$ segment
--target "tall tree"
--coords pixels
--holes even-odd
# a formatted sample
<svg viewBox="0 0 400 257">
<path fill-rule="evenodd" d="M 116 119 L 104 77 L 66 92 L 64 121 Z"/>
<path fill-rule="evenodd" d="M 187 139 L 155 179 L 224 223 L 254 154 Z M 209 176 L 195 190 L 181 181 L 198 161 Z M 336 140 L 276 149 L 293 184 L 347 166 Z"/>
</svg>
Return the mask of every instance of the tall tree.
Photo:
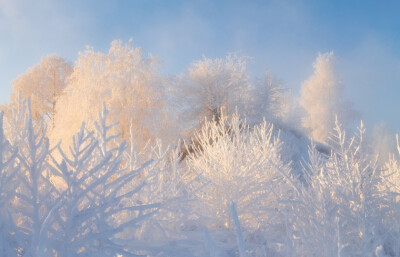
<svg viewBox="0 0 400 257">
<path fill-rule="evenodd" d="M 182 105 L 182 117 L 184 122 L 192 125 L 203 121 L 205 117 L 209 120 L 214 118 L 218 120 L 221 115 L 222 110 L 225 115 L 235 113 L 236 107 L 239 113 L 243 114 L 246 108 L 246 104 L 249 99 L 249 95 L 251 86 L 249 77 L 246 70 L 246 59 L 232 54 L 223 59 L 213 59 L 205 58 L 192 64 L 187 71 L 181 78 L 178 88 L 179 101 Z"/>
<path fill-rule="evenodd" d="M 314 67 L 314 73 L 308 80 L 303 83 L 301 91 L 300 105 L 306 110 L 306 116 L 303 120 L 303 124 L 310 132 L 313 139 L 322 142 L 326 142 L 332 129 L 335 124 L 335 116 L 337 115 L 339 119 L 342 123 L 350 118 L 355 113 L 349 105 L 349 103 L 343 101 L 341 98 L 343 90 L 343 84 L 335 69 L 335 58 L 333 52 L 328 52 L 330 53 L 319 54 L 313 65 Z"/>
<path fill-rule="evenodd" d="M 162 88 L 158 82 L 158 61 L 152 56 L 144 57 L 140 48 L 135 48 L 129 43 L 125 45 L 120 41 L 112 41 L 108 53 L 96 52 L 90 47 L 80 54 L 70 78 L 70 83 L 56 105 L 55 124 L 51 137 L 56 139 L 63 138 L 63 144 L 67 146 L 66 140 L 72 137 L 73 133 L 79 129 L 81 123 L 85 121 L 91 130 L 94 126 L 94 120 L 102 109 L 104 102 L 113 118 L 119 121 L 118 131 L 122 131 L 123 139 L 129 139 L 131 125 L 133 126 L 134 138 L 138 148 L 143 147 L 148 140 L 162 135 L 166 126 L 162 124 L 166 120 L 165 113 L 165 108 Z"/>
<path fill-rule="evenodd" d="M 15 105 L 20 97 L 24 98 L 29 97 L 31 102 L 32 114 L 32 118 L 35 120 L 39 120 L 44 119 L 50 122 L 52 126 L 55 110 L 56 101 L 63 91 L 67 83 L 67 79 L 72 72 L 72 64 L 68 62 L 64 59 L 56 55 L 51 55 L 41 59 L 40 63 L 28 69 L 26 73 L 19 76 L 13 81 L 13 90 L 11 97 L 12 104 Z"/>
</svg>

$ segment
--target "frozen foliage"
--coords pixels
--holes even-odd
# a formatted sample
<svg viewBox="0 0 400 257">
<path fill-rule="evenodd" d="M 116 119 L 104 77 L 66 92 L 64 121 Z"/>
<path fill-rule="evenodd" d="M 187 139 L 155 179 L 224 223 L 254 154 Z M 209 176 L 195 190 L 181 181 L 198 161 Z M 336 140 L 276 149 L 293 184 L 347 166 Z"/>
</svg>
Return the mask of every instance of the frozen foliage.
<svg viewBox="0 0 400 257">
<path fill-rule="evenodd" d="M 207 121 L 214 120 L 218 123 L 223 114 L 229 118 L 236 113 L 247 119 L 250 126 L 262 123 L 265 118 L 280 124 L 287 123 L 287 127 L 296 124 L 291 117 L 294 116 L 295 105 L 292 104 L 292 97 L 284 89 L 280 81 L 271 74 L 267 72 L 263 78 L 251 80 L 247 71 L 246 58 L 238 56 L 234 54 L 230 54 L 223 59 L 211 59 L 205 58 L 192 64 L 189 68 L 187 72 L 175 79 L 175 85 L 172 90 L 174 103 L 177 114 L 179 118 L 179 126 L 182 131 L 181 135 L 184 140 L 190 146 L 182 151 L 184 152 L 183 159 L 189 153 L 193 151 L 197 144 L 196 131 L 200 131 Z"/>
<path fill-rule="evenodd" d="M 73 146 L 70 150 L 72 158 L 67 158 L 59 146 L 59 154 L 65 158 L 60 162 L 54 161 L 58 176 L 63 179 L 66 188 L 55 207 L 56 213 L 53 221 L 60 229 L 50 236 L 56 252 L 69 256 L 75 256 L 79 254 L 87 255 L 91 253 L 97 256 L 113 256 L 117 254 L 129 254 L 124 248 L 124 242 L 132 237 L 133 230 L 138 227 L 138 223 L 154 213 L 160 205 L 156 202 L 141 204 L 136 201 L 138 192 L 146 185 L 145 179 L 140 181 L 136 179 L 146 164 L 135 170 L 131 170 L 124 168 L 122 156 L 125 149 L 125 144 L 112 142 L 118 136 L 109 133 L 113 126 L 106 123 L 108 112 L 105 108 L 96 125 L 99 136 L 95 137 L 82 126 L 80 132 L 74 136 Z"/>
<path fill-rule="evenodd" d="M 266 72 L 262 78 L 256 78 L 252 84 L 251 91 L 251 96 L 250 100 L 247 100 L 247 113 L 241 113 L 246 116 L 250 124 L 254 124 L 261 123 L 265 117 L 267 120 L 279 123 L 283 122 L 290 126 L 296 126 L 300 124 L 298 120 L 299 115 L 295 109 L 298 109 L 294 102 L 293 98 L 288 91 L 284 89 L 282 82 L 275 77 L 272 73 Z"/>
<path fill-rule="evenodd" d="M 16 177 L 19 172 L 19 168 L 16 163 L 17 151 L 9 142 L 4 135 L 3 124 L 3 111 L 0 114 L 0 161 L 1 159 L 0 168 L 0 238 L 0 255 L 5 256 L 14 256 L 13 248 L 16 246 L 14 240 L 9 235 L 12 233 L 18 233 L 17 229 L 13 222 L 9 211 L 7 205 L 14 200 L 14 193 L 18 186 L 17 177 Z"/>
<path fill-rule="evenodd" d="M 59 60 L 48 64 L 48 73 L 43 71 L 43 65 L 36 66 L 23 76 L 21 89 L 13 94 L 13 102 L 0 113 L 0 256 L 40 257 L 77 256 L 155 256 L 189 257 L 193 256 L 236 257 L 336 256 L 347 257 L 400 257 L 400 207 L 400 146 L 397 140 L 397 153 L 388 154 L 396 144 L 392 137 L 381 129 L 368 141 L 362 122 L 355 136 L 348 136 L 342 125 L 351 113 L 341 99 L 342 85 L 335 72 L 333 53 L 321 54 L 314 65 L 315 74 L 303 84 L 302 95 L 299 103 L 284 90 L 281 82 L 268 73 L 263 78 L 251 80 L 246 70 L 246 59 L 233 55 L 220 59 L 204 59 L 193 64 L 187 72 L 174 78 L 159 75 L 156 58 L 144 58 L 140 49 L 114 41 L 108 53 L 98 53 L 89 48 L 81 54 L 67 80 L 68 66 L 62 59 L 51 57 L 42 60 Z M 31 81 L 40 86 L 44 98 L 40 101 L 36 92 L 29 93 L 32 103 L 24 97 Z M 301 133 L 303 124 L 316 142 Z M 189 132 L 181 141 L 176 139 L 183 129 Z M 295 110 L 300 103 L 306 112 L 304 116 Z"/>
<path fill-rule="evenodd" d="M 19 97 L 25 98 L 29 97 L 31 99 L 32 117 L 35 120 L 40 120 L 42 119 L 50 121 L 48 125 L 54 126 L 53 121 L 55 110 L 55 106 L 58 98 L 62 93 L 67 84 L 68 78 L 72 72 L 72 65 L 62 58 L 56 55 L 52 55 L 41 59 L 40 63 L 32 67 L 24 74 L 17 77 L 13 82 L 13 92 L 11 96 L 12 105 L 17 105 Z"/>
<path fill-rule="evenodd" d="M 50 150 L 45 125 L 32 119 L 29 102 L 20 100 L 17 108 L 13 109 L 12 118 L 0 126 L 0 215 L 1 237 L 0 252 L 5 256 L 278 256 L 400 256 L 400 249 L 396 239 L 400 235 L 399 212 L 399 157 L 393 155 L 384 166 L 379 166 L 374 154 L 369 153 L 364 140 L 364 130 L 362 123 L 356 136 L 348 138 L 338 121 L 328 143 L 330 151 L 322 151 L 314 144 L 310 145 L 301 170 L 290 162 L 295 158 L 284 144 L 294 138 L 287 130 L 281 132 L 286 141 L 281 141 L 273 125 L 265 121 L 250 127 L 237 113 L 226 117 L 222 112 L 219 120 L 206 121 L 194 138 L 197 143 L 193 151 L 182 161 L 180 147 L 164 147 L 159 140 L 138 150 L 131 129 L 129 148 L 115 128 L 119 124 L 110 122 L 109 112 L 104 104 L 92 131 L 83 124 L 73 138 L 68 155 L 59 144 Z M 14 128 L 11 140 L 4 135 L 3 126 Z M 297 140 L 300 150 L 306 146 L 307 140 Z"/>
<path fill-rule="evenodd" d="M 196 136 L 198 146 L 188 160 L 188 166 L 208 185 L 197 192 L 198 197 L 206 204 L 204 210 L 206 216 L 217 217 L 217 222 L 209 225 L 229 228 L 230 218 L 228 205 L 231 200 L 236 203 L 239 215 L 243 223 L 249 227 L 258 227 L 264 222 L 272 218 L 268 212 L 268 205 L 273 205 L 282 193 L 271 188 L 278 188 L 282 182 L 281 169 L 287 169 L 280 159 L 281 142 L 276 138 L 272 138 L 272 125 L 263 122 L 252 129 L 235 114 L 230 119 L 223 115 L 219 122 L 213 121 L 206 122 L 202 129 Z"/>
<path fill-rule="evenodd" d="M 70 148 L 70 157 L 66 156 L 59 145 L 56 150 L 50 150 L 45 128 L 32 120 L 28 101 L 21 108 L 24 117 L 21 131 L 17 131 L 17 139 L 13 148 L 2 135 L 1 140 L 1 203 L 2 246 L 0 250 L 8 256 L 92 256 L 114 256 L 118 253 L 129 257 L 141 249 L 126 249 L 126 245 L 134 239 L 136 230 L 140 227 L 140 223 L 154 214 L 160 208 L 160 203 L 152 199 L 142 199 L 138 193 L 147 187 L 147 178 L 141 171 L 150 163 L 145 163 L 135 170 L 129 169 L 123 158 L 125 147 L 125 143 L 118 143 L 118 135 L 110 134 L 113 125 L 108 125 L 106 121 L 108 112 L 105 108 L 97 125 L 97 136 L 82 125 L 79 133 L 74 136 L 73 144 Z"/>
<path fill-rule="evenodd" d="M 187 71 L 181 78 L 177 88 L 178 100 L 182 106 L 181 114 L 183 121 L 188 122 L 190 127 L 199 122 L 203 122 L 205 117 L 210 121 L 214 116 L 217 120 L 221 115 L 222 110 L 227 115 L 231 115 L 238 109 L 239 113 L 244 113 L 246 110 L 246 104 L 249 100 L 251 87 L 249 78 L 246 71 L 246 59 L 232 54 L 223 59 L 213 59 L 205 58 L 192 64 Z"/>
<path fill-rule="evenodd" d="M 130 44 L 123 45 L 121 41 L 113 41 L 107 53 L 95 52 L 92 48 L 88 48 L 80 54 L 63 94 L 56 103 L 55 126 L 51 134 L 52 142 L 56 142 L 62 137 L 64 148 L 69 144 L 73 134 L 78 131 L 82 122 L 86 122 L 89 129 L 94 129 L 94 118 L 102 108 L 102 101 L 107 104 L 110 114 L 115 120 L 119 121 L 118 130 L 122 132 L 122 138 L 129 139 L 130 126 L 133 126 L 134 136 L 138 148 L 144 147 L 148 140 L 166 136 L 170 127 L 165 125 L 167 109 L 164 104 L 163 89 L 158 82 L 158 61 L 152 56 L 147 58 L 143 56 L 140 48 L 135 48 Z"/>
<path fill-rule="evenodd" d="M 304 165 L 304 172 L 307 178 L 307 184 L 297 185 L 296 198 L 286 209 L 287 214 L 290 218 L 290 228 L 291 232 L 289 250 L 296 252 L 298 256 L 376 256 L 375 251 L 382 245 L 394 243 L 386 241 L 385 235 L 390 231 L 390 216 L 397 207 L 392 204 L 390 192 L 386 189 L 387 183 L 382 175 L 382 170 L 377 167 L 376 162 L 372 156 L 368 155 L 363 141 L 364 129 L 361 123 L 358 135 L 348 139 L 337 121 L 331 143 L 332 151 L 330 156 L 325 156 L 316 151 L 315 145 L 311 146 L 309 151 L 310 161 Z"/>
<path fill-rule="evenodd" d="M 301 91 L 300 105 L 306 110 L 306 116 L 304 119 L 304 127 L 310 130 L 312 138 L 317 141 L 324 142 L 328 139 L 331 127 L 334 127 L 335 117 L 337 114 L 341 121 L 347 121 L 354 113 L 348 104 L 341 99 L 343 88 L 342 82 L 335 70 L 335 60 L 333 52 L 323 54 L 319 54 L 314 64 L 314 73 L 308 80 L 303 83 Z"/>
<path fill-rule="evenodd" d="M 205 58 L 192 64 L 185 73 L 178 78 L 173 89 L 175 95 L 173 97 L 178 105 L 178 112 L 184 129 L 195 127 L 199 123 L 203 123 L 205 118 L 209 120 L 219 118 L 223 112 L 226 116 L 230 116 L 237 112 L 241 115 L 247 117 L 250 124 L 260 123 L 266 117 L 271 120 L 284 120 L 288 121 L 288 117 L 293 114 L 293 106 L 291 102 L 291 97 L 284 89 L 281 82 L 270 73 L 266 73 L 262 78 L 251 79 L 247 71 L 247 58 L 238 56 L 234 54 L 230 54 L 223 59 L 213 59 Z"/>
</svg>

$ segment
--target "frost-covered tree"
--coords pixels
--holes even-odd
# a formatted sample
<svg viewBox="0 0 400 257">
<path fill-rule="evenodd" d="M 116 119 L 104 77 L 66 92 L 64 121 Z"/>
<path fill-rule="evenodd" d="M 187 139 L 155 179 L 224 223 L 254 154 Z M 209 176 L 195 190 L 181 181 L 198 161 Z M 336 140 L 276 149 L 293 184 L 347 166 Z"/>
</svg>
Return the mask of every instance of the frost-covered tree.
<svg viewBox="0 0 400 257">
<path fill-rule="evenodd" d="M 58 98 L 62 93 L 67 84 L 67 80 L 72 71 L 72 65 L 64 59 L 56 55 L 51 55 L 41 59 L 41 62 L 27 70 L 26 73 L 19 76 L 13 81 L 13 91 L 11 95 L 11 104 L 16 105 L 20 97 L 25 98 L 30 98 L 32 111 L 32 118 L 35 120 L 40 120 L 42 119 L 50 121 L 48 125 L 53 125 L 53 120 L 55 112 L 55 106 Z"/>
<path fill-rule="evenodd" d="M 306 81 L 302 84 L 300 104 L 306 111 L 306 115 L 303 120 L 303 126 L 309 130 L 313 139 L 317 141 L 324 142 L 328 139 L 330 131 L 334 126 L 336 114 L 340 121 L 344 122 L 354 115 L 354 113 L 348 103 L 342 100 L 343 84 L 335 69 L 335 58 L 333 52 L 327 52 L 329 53 L 319 54 L 313 65 L 314 67 L 314 74 Z"/>
<path fill-rule="evenodd" d="M 296 128 L 300 125 L 298 108 L 297 104 L 289 91 L 284 88 L 282 81 L 278 79 L 270 72 L 266 72 L 263 77 L 254 79 L 251 87 L 250 98 L 246 104 L 247 106 L 246 118 L 249 124 L 258 124 L 262 122 L 264 118 L 278 126 L 288 126 Z"/>
<path fill-rule="evenodd" d="M 232 115 L 237 108 L 239 113 L 244 114 L 249 97 L 250 85 L 249 77 L 246 71 L 246 59 L 232 54 L 231 54 L 222 59 L 213 59 L 205 58 L 192 64 L 184 75 L 180 79 L 177 88 L 178 101 L 181 105 L 182 121 L 187 128 L 191 128 L 204 121 L 204 117 L 210 120 L 214 118 L 219 119 L 222 111 L 227 115 Z"/>
<path fill-rule="evenodd" d="M 165 136 L 164 132 L 170 128 L 166 123 L 166 108 L 163 95 L 163 89 L 158 82 L 158 61 L 152 56 L 144 57 L 140 48 L 134 48 L 130 43 L 125 45 L 120 41 L 112 41 L 108 53 L 96 52 L 90 47 L 81 53 L 75 65 L 65 92 L 56 103 L 55 126 L 51 134 L 52 142 L 56 142 L 62 137 L 64 146 L 68 145 L 74 132 L 79 130 L 82 122 L 86 122 L 89 129 L 94 128 L 94 119 L 101 110 L 103 102 L 107 104 L 111 116 L 119 122 L 118 129 L 122 134 L 123 139 L 129 139 L 130 127 L 133 126 L 134 136 L 137 147 L 142 148 L 148 140 Z"/>
<path fill-rule="evenodd" d="M 284 100 L 283 97 L 284 97 L 282 83 L 275 77 L 271 73 L 267 72 L 262 79 L 256 79 L 253 87 L 251 92 L 252 100 L 247 104 L 251 105 L 251 109 L 249 115 L 252 123 L 257 123 L 261 122 L 263 118 L 267 118 L 269 120 L 273 120 L 277 118 L 281 118 L 283 115 L 282 105 Z"/>
</svg>

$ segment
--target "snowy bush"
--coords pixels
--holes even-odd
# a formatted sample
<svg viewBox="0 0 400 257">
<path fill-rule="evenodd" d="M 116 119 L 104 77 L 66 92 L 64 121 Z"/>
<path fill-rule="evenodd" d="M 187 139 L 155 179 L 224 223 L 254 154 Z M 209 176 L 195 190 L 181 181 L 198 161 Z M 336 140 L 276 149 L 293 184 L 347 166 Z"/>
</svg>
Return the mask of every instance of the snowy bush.
<svg viewBox="0 0 400 257">
<path fill-rule="evenodd" d="M 392 208 L 389 195 L 385 187 L 386 183 L 374 159 L 367 152 L 363 141 L 364 129 L 361 123 L 359 134 L 351 138 L 347 139 L 338 122 L 336 122 L 331 145 L 332 150 L 329 156 L 323 155 L 316 150 L 315 145 L 311 146 L 309 152 L 309 162 L 305 166 L 304 170 L 307 180 L 304 184 L 296 183 L 296 199 L 286 207 L 285 211 L 288 218 L 289 230 L 287 247 L 287 252 L 299 256 L 376 256 L 375 252 L 383 245 L 387 246 L 385 235 L 389 228 L 387 217 L 391 215 Z"/>
<path fill-rule="evenodd" d="M 128 248 L 128 244 L 135 241 L 136 232 L 140 226 L 141 222 L 153 215 L 160 208 L 160 203 L 155 201 L 142 202 L 138 195 L 141 190 L 147 186 L 147 177 L 139 178 L 143 169 L 149 164 L 145 163 L 135 170 L 128 169 L 128 164 L 122 159 L 126 146 L 124 142 L 120 143 L 117 135 L 109 133 L 113 126 L 106 123 L 107 109 L 103 112 L 97 125 L 97 135 L 87 130 L 84 124 L 75 136 L 68 157 L 59 146 L 55 150 L 50 149 L 46 133 L 46 128 L 39 123 L 35 123 L 32 118 L 28 101 L 24 101 L 19 109 L 15 114 L 23 124 L 10 123 L 22 129 L 15 132 L 15 147 L 11 146 L 1 132 L 0 145 L 1 149 L 0 197 L 2 235 L 1 251 L 7 256 L 112 256 L 118 254 L 131 257 L 133 253 L 142 251 L 139 247 Z"/>
<path fill-rule="evenodd" d="M 11 217 L 9 206 L 14 200 L 15 195 L 14 192 L 18 186 L 17 175 L 19 171 L 19 167 L 16 162 L 17 153 L 16 148 L 11 145 L 4 135 L 3 122 L 3 112 L 0 113 L 0 255 L 5 256 L 15 256 L 15 250 L 18 246 L 16 241 L 19 233 Z"/>
<path fill-rule="evenodd" d="M 43 250 L 43 246 L 45 233 L 43 226 L 47 216 L 61 193 L 51 181 L 51 170 L 48 164 L 49 144 L 46 135 L 46 126 L 41 122 L 33 122 L 29 101 L 23 101 L 17 114 L 21 119 L 16 120 L 22 124 L 17 124 L 17 128 L 22 128 L 15 132 L 15 145 L 18 149 L 17 162 L 19 169 L 17 173 L 18 179 L 18 186 L 15 191 L 15 198 L 12 203 L 12 214 L 14 221 L 17 225 L 22 237 L 18 238 L 18 246 L 24 255 L 29 256 L 40 256 Z"/>
<path fill-rule="evenodd" d="M 207 217 L 216 220 L 209 225 L 224 228 L 232 228 L 231 223 L 229 202 L 234 202 L 237 206 L 239 218 L 245 227 L 256 229 L 266 222 L 270 222 L 276 218 L 274 209 L 277 205 L 277 200 L 284 196 L 285 192 L 284 182 L 281 172 L 288 173 L 288 166 L 282 163 L 280 156 L 281 143 L 278 138 L 274 138 L 272 134 L 272 125 L 265 122 L 251 129 L 237 114 L 229 118 L 222 116 L 219 122 L 212 121 L 206 122 L 201 131 L 197 133 L 196 139 L 199 144 L 188 160 L 188 165 L 193 172 L 199 175 L 203 188 L 196 193 L 204 207 L 203 211 Z"/>
<path fill-rule="evenodd" d="M 57 163 L 53 157 L 58 175 L 66 182 L 66 189 L 58 200 L 57 213 L 53 218 L 60 229 L 51 236 L 52 244 L 56 247 L 56 251 L 71 257 L 81 253 L 86 255 L 90 254 L 98 256 L 113 256 L 117 254 L 125 255 L 130 253 L 126 248 L 126 243 L 134 238 L 134 231 L 139 227 L 139 223 L 155 212 L 159 207 L 159 203 L 142 203 L 137 196 L 138 192 L 146 185 L 146 180 L 137 179 L 146 164 L 135 170 L 126 169 L 123 164 L 123 153 L 125 149 L 125 143 L 118 143 L 114 140 L 119 136 L 108 133 L 116 124 L 108 125 L 106 121 L 108 112 L 105 108 L 96 125 L 98 136 L 96 137 L 82 125 L 80 132 L 74 136 L 74 143 L 70 153 L 72 158 L 67 157 L 59 146 L 58 148 L 59 154 L 63 157 L 62 161 Z"/>
</svg>

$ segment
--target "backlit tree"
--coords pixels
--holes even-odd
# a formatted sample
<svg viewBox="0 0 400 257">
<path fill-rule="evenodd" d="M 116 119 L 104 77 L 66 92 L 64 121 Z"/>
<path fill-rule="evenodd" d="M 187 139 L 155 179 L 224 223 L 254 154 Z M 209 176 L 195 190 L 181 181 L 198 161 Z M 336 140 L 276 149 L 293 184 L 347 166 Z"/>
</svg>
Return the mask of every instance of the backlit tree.
<svg viewBox="0 0 400 257">
<path fill-rule="evenodd" d="M 62 93 L 67 83 L 67 79 L 72 72 L 72 64 L 68 62 L 64 59 L 56 55 L 51 55 L 41 59 L 40 63 L 28 69 L 26 73 L 19 76 L 13 81 L 13 91 L 11 95 L 11 102 L 15 105 L 18 101 L 19 97 L 25 98 L 29 97 L 31 102 L 32 114 L 32 119 L 37 120 L 43 119 L 53 121 L 55 110 L 55 106 L 58 98 Z M 51 121 L 48 125 L 54 125 Z"/>
<path fill-rule="evenodd" d="M 162 115 L 166 109 L 163 100 L 162 89 L 157 82 L 158 70 L 158 62 L 153 56 L 144 57 L 140 48 L 135 48 L 130 44 L 123 45 L 121 41 L 112 41 L 108 53 L 96 52 L 90 47 L 80 54 L 70 78 L 70 82 L 56 106 L 55 126 L 50 137 L 56 140 L 63 137 L 63 143 L 73 136 L 73 131 L 78 131 L 82 122 L 86 122 L 89 129 L 94 127 L 94 119 L 102 109 L 104 103 L 106 104 L 112 117 L 119 122 L 118 128 L 122 133 L 123 139 L 129 139 L 129 131 L 132 124 L 136 144 L 140 148 L 150 139 L 154 139 L 156 135 L 162 137 L 161 128 L 167 128 L 161 124 L 167 119 Z"/>
<path fill-rule="evenodd" d="M 300 105 L 306 110 L 306 116 L 303 120 L 303 126 L 310 130 L 311 136 L 313 139 L 325 143 L 335 123 L 336 114 L 342 123 L 355 114 L 350 107 L 348 103 L 344 102 L 341 98 L 343 90 L 343 84 L 335 69 L 335 58 L 333 52 L 328 52 L 330 53 L 319 54 L 314 64 L 314 73 L 308 80 L 303 83 L 301 91 Z"/>
</svg>

